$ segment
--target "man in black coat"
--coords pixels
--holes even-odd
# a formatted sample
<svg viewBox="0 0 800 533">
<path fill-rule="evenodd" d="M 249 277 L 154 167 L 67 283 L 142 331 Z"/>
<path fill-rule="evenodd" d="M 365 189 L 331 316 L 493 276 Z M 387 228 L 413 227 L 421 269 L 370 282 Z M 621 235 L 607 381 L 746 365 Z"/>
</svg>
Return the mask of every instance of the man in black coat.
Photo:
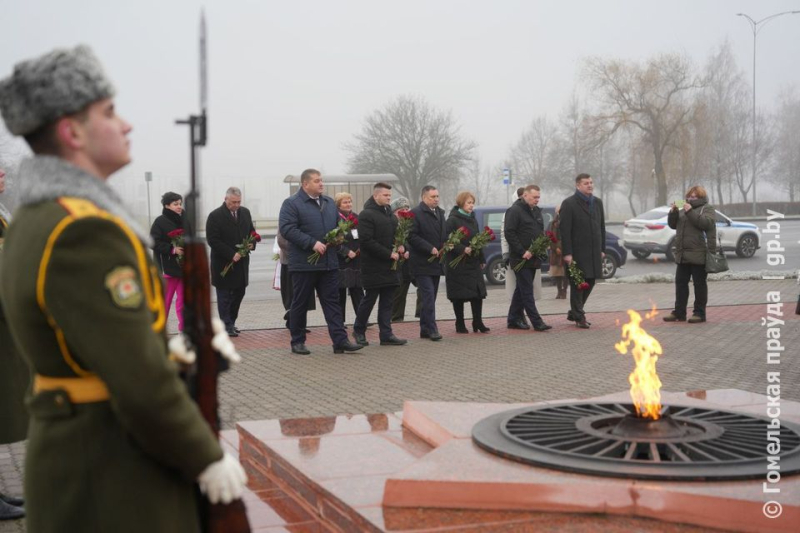
<svg viewBox="0 0 800 533">
<path fill-rule="evenodd" d="M 206 224 L 206 236 L 211 252 L 211 264 L 212 284 L 216 289 L 218 312 L 220 318 L 225 324 L 229 336 L 234 337 L 238 336 L 239 332 L 235 325 L 249 280 L 249 255 L 242 256 L 237 249 L 246 237 L 255 231 L 250 212 L 247 208 L 241 206 L 241 189 L 231 186 L 226 192 L 224 203 L 209 214 Z M 234 265 L 223 278 L 221 273 L 231 261 Z M 250 244 L 250 250 L 254 249 L 256 244 Z"/>
<path fill-rule="evenodd" d="M 540 265 L 540 260 L 532 255 L 528 249 L 533 241 L 544 232 L 544 225 L 542 213 L 538 205 L 541 195 L 540 188 L 536 185 L 528 185 L 523 193 L 523 197 L 519 199 L 507 210 L 504 222 L 504 232 L 509 248 L 509 268 L 512 268 L 524 259 L 526 264 L 516 273 L 516 287 L 511 302 L 508 314 L 508 321 L 525 314 L 529 317 L 535 331 L 545 331 L 553 328 L 544 322 L 537 310 L 533 293 L 533 283 L 536 272 Z"/>
<path fill-rule="evenodd" d="M 339 303 L 339 264 L 336 251 L 323 242 L 327 233 L 336 228 L 340 219 L 338 210 L 332 198 L 324 195 L 324 184 L 320 171 L 307 168 L 301 175 L 300 189 L 283 202 L 279 216 L 279 229 L 282 236 L 290 243 L 288 265 L 292 282 L 292 299 L 289 318 L 292 353 L 306 355 L 312 353 L 306 346 L 306 324 L 309 301 L 315 291 L 318 295 L 335 353 L 340 354 L 356 351 L 362 348 L 349 341 L 344 327 L 342 308 Z M 308 260 L 315 253 L 320 254 L 316 262 Z"/>
<path fill-rule="evenodd" d="M 391 198 L 391 186 L 385 183 L 376 183 L 373 188 L 373 196 L 365 203 L 363 211 L 359 215 L 359 232 L 361 244 L 361 268 L 362 284 L 365 290 L 365 296 L 360 302 L 353 329 L 355 342 L 362 346 L 368 345 L 365 335 L 368 319 L 376 302 L 379 301 L 378 318 L 381 345 L 403 345 L 408 342 L 393 335 L 391 324 L 392 303 L 394 290 L 399 284 L 398 272 L 391 268 L 394 261 L 398 260 L 405 251 L 403 246 L 393 250 L 395 231 L 398 223 L 390 208 Z"/>
<path fill-rule="evenodd" d="M 416 279 L 418 294 L 421 300 L 420 317 L 420 337 L 436 341 L 441 340 L 442 336 L 438 331 L 435 315 L 435 307 L 442 267 L 438 259 L 432 262 L 427 261 L 433 255 L 437 255 L 447 238 L 446 219 L 444 210 L 439 207 L 439 191 L 434 187 L 429 185 L 422 188 L 421 203 L 410 211 L 415 215 L 408 241 L 411 253 L 409 263 L 412 276 Z"/>
<path fill-rule="evenodd" d="M 567 317 L 569 321 L 574 321 L 579 328 L 588 329 L 590 325 L 585 316 L 584 306 L 595 284 L 596 278 L 602 278 L 602 263 L 605 256 L 606 233 L 602 200 L 593 196 L 593 181 L 590 175 L 582 173 L 575 178 L 576 190 L 574 195 L 564 200 L 560 209 L 562 246 L 564 264 L 569 265 L 573 260 L 581 271 L 589 287 L 582 290 L 578 288 L 570 277 L 570 310 Z"/>
</svg>

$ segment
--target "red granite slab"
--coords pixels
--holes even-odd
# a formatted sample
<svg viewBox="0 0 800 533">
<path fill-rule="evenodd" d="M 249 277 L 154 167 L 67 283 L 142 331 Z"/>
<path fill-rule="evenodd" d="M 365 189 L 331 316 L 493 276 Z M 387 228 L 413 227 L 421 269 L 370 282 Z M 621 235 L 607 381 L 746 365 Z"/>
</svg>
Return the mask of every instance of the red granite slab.
<svg viewBox="0 0 800 533">
<path fill-rule="evenodd" d="M 506 461 L 477 448 L 471 441 L 471 425 L 486 416 L 523 405 L 407 402 L 403 412 L 404 427 L 395 414 L 245 422 L 238 425 L 240 459 L 249 473 L 255 503 L 252 512 L 255 531 L 547 531 L 697 532 L 717 528 L 739 531 L 797 531 L 791 525 L 800 523 L 800 476 L 781 479 L 783 515 L 777 520 L 763 518 L 761 482 L 685 483 L 624 480 L 572 474 Z M 735 390 L 663 393 L 663 402 L 733 408 L 763 415 L 767 397 Z M 605 400 L 629 402 L 627 391 L 601 398 Z M 783 402 L 782 411 L 793 417 L 800 404 Z"/>
</svg>

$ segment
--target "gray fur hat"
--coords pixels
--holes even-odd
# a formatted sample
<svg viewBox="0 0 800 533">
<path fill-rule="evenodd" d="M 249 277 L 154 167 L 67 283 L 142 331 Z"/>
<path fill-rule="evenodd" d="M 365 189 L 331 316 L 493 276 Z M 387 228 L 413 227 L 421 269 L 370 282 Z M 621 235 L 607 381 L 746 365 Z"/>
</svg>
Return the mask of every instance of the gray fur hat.
<svg viewBox="0 0 800 533">
<path fill-rule="evenodd" d="M 410 208 L 410 204 L 408 199 L 401 196 L 396 198 L 390 203 L 390 207 L 393 213 L 401 209 L 406 208 L 406 209 Z"/>
<path fill-rule="evenodd" d="M 111 83 L 106 77 L 99 61 L 88 46 L 80 45 L 72 49 L 58 49 L 40 57 L 16 64 L 12 75 L 0 81 L 0 112 L 10 133 L 20 136 L 27 135 L 63 116 L 78 112 L 96 101 L 112 97 L 115 91 Z"/>
</svg>

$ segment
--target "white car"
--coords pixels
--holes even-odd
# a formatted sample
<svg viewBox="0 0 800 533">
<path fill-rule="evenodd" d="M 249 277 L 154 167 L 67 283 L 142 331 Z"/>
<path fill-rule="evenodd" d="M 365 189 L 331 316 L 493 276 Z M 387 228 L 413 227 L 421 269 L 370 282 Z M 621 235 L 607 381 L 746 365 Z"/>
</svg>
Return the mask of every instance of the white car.
<svg viewBox="0 0 800 533">
<path fill-rule="evenodd" d="M 673 260 L 673 248 L 676 231 L 670 228 L 667 223 L 667 219 L 670 207 L 665 206 L 655 208 L 625 222 L 623 233 L 624 247 L 639 259 L 644 259 L 652 253 L 665 253 L 668 259 Z M 723 251 L 734 251 L 740 257 L 747 258 L 752 257 L 760 246 L 761 236 L 759 228 L 751 223 L 734 221 L 716 210 L 717 239 L 721 239 Z"/>
</svg>

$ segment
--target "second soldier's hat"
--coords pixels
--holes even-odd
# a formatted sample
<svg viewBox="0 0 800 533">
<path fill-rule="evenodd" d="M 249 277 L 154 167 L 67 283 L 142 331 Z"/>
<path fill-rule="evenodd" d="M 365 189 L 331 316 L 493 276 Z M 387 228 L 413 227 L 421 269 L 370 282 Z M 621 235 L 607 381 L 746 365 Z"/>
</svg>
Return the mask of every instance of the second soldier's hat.
<svg viewBox="0 0 800 533">
<path fill-rule="evenodd" d="M 0 81 L 0 113 L 10 134 L 25 136 L 60 118 L 80 111 L 96 101 L 112 97 L 115 91 L 112 84 L 107 78 L 99 61 L 88 46 L 80 45 L 71 49 L 58 49 L 37 58 L 18 63 L 10 76 Z"/>
</svg>

